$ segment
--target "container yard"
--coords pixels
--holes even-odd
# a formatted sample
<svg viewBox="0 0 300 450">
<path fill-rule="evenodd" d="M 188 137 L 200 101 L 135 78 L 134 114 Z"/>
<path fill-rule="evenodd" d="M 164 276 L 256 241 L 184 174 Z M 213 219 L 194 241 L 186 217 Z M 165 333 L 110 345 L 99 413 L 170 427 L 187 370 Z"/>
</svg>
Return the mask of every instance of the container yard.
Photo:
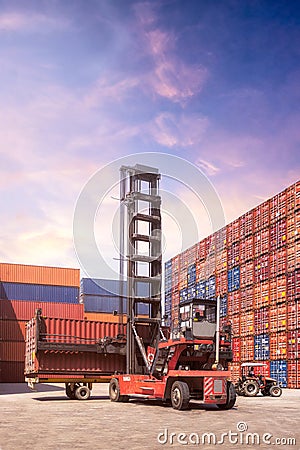
<svg viewBox="0 0 300 450">
<path fill-rule="evenodd" d="M 194 296 L 201 298 L 214 298 L 221 296 L 220 312 L 221 322 L 230 324 L 232 333 L 233 360 L 230 364 L 233 381 L 241 377 L 241 362 L 262 361 L 266 364 L 265 372 L 277 380 L 281 387 L 300 388 L 299 354 L 300 336 L 300 192 L 300 182 L 297 182 L 201 241 L 165 263 L 165 305 L 166 322 L 175 332 L 179 322 L 180 306 L 185 300 Z"/>
</svg>

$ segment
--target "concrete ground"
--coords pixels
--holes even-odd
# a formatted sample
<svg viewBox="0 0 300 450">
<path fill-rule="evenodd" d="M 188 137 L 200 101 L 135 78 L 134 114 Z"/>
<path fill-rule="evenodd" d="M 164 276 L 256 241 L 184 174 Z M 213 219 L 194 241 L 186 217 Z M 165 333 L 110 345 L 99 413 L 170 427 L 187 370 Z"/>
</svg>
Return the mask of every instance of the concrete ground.
<svg viewBox="0 0 300 450">
<path fill-rule="evenodd" d="M 194 448 L 209 449 L 214 448 L 233 449 L 288 448 L 300 450 L 300 391 L 285 389 L 281 398 L 267 398 L 262 397 L 250 398 L 238 397 L 235 408 L 228 411 L 220 411 L 215 406 L 206 407 L 196 402 L 192 403 L 188 411 L 177 411 L 159 402 L 132 400 L 128 403 L 111 403 L 108 396 L 108 384 L 94 385 L 93 395 L 89 401 L 71 401 L 65 395 L 63 385 L 37 385 L 37 392 L 33 392 L 24 384 L 0 384 L 0 450 L 20 450 L 29 449 L 33 450 L 98 449 L 126 449 L 130 450 L 174 448 Z"/>
</svg>

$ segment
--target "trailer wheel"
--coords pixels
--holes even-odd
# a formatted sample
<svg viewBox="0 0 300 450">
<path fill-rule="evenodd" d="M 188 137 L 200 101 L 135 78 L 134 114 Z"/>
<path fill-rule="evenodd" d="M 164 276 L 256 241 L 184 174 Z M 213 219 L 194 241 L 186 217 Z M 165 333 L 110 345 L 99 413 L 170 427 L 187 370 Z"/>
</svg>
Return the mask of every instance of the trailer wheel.
<svg viewBox="0 0 300 450">
<path fill-rule="evenodd" d="M 247 380 L 244 385 L 244 388 L 245 396 L 251 397 L 255 397 L 258 393 L 259 391 L 259 387 L 256 381 Z"/>
<path fill-rule="evenodd" d="M 109 388 L 109 392 L 110 400 L 114 402 L 128 402 L 129 400 L 129 396 L 125 395 L 120 395 L 120 391 L 119 382 L 116 378 L 112 378 L 110 382 Z"/>
<path fill-rule="evenodd" d="M 76 399 L 81 400 L 88 400 L 90 396 L 90 391 L 88 387 L 86 386 L 81 386 L 76 389 L 75 394 Z"/>
<path fill-rule="evenodd" d="M 175 381 L 172 386 L 171 391 L 171 403 L 173 408 L 179 410 L 184 410 L 188 408 L 190 397 L 189 387 L 188 387 L 187 383 L 180 381 Z"/>
<path fill-rule="evenodd" d="M 79 388 L 79 384 L 76 384 L 74 385 L 70 383 L 66 383 L 66 393 L 67 397 L 71 399 L 71 400 L 75 400 L 76 399 L 75 395 L 75 391 L 78 386 Z"/>
<path fill-rule="evenodd" d="M 236 391 L 234 386 L 231 382 L 227 382 L 227 400 L 225 404 L 221 404 L 217 405 L 219 409 L 223 410 L 227 410 L 231 409 L 234 405 L 236 401 Z"/>
<path fill-rule="evenodd" d="M 270 396 L 275 397 L 280 397 L 282 394 L 282 390 L 280 386 L 274 385 L 272 386 L 271 387 L 269 391 Z"/>
</svg>

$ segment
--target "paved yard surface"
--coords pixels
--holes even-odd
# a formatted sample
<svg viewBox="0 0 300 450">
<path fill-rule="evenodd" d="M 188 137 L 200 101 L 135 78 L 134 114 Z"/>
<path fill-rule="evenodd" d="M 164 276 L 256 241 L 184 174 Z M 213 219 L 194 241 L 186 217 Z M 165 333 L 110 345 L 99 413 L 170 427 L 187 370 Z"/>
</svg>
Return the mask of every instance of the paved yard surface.
<svg viewBox="0 0 300 450">
<path fill-rule="evenodd" d="M 87 401 L 73 401 L 65 397 L 63 385 L 37 385 L 37 392 L 33 392 L 24 384 L 0 384 L 0 450 L 19 450 L 30 449 L 35 450 L 96 449 L 126 449 L 130 450 L 151 449 L 168 449 L 191 448 L 210 449 L 214 448 L 227 449 L 300 449 L 300 390 L 284 390 L 282 398 L 248 398 L 238 397 L 236 405 L 231 411 L 221 411 L 214 407 L 205 407 L 196 402 L 191 404 L 191 409 L 187 411 L 177 411 L 160 403 L 132 400 L 126 404 L 109 402 L 107 384 L 95 385 L 91 399 Z M 288 440 L 293 438 L 297 443 Z"/>
</svg>

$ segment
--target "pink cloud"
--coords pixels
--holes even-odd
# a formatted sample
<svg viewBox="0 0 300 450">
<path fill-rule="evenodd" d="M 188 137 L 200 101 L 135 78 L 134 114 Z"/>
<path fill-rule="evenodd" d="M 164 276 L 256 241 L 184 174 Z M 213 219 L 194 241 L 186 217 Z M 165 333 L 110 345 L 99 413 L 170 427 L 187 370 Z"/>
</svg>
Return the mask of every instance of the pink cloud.
<svg viewBox="0 0 300 450">
<path fill-rule="evenodd" d="M 9 12 L 0 14 L 0 31 L 12 31 L 17 32 L 22 31 L 31 32 L 33 31 L 42 33 L 48 30 L 60 30 L 64 29 L 69 28 L 70 24 L 69 20 L 60 16 L 49 16 L 44 14 L 32 13 Z"/>
</svg>

